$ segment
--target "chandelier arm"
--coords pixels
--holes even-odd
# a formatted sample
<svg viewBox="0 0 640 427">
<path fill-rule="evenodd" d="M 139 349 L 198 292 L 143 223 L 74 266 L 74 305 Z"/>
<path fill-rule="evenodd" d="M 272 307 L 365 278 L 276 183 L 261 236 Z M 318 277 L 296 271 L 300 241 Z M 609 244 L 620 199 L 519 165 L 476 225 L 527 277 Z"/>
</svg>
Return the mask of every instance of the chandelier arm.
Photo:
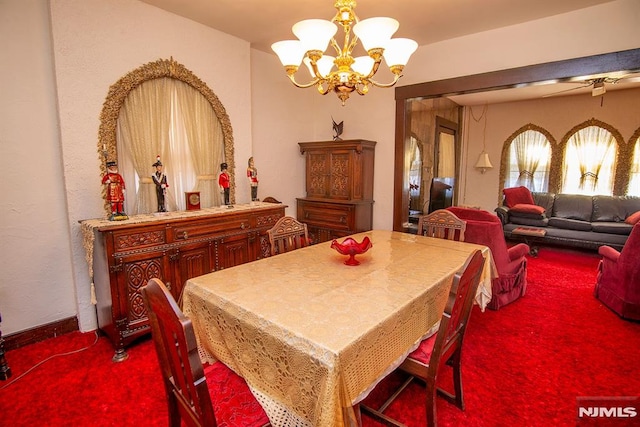
<svg viewBox="0 0 640 427">
<path fill-rule="evenodd" d="M 395 74 L 394 79 L 392 82 L 388 83 L 379 83 L 372 79 L 367 79 L 371 84 L 377 87 L 382 88 L 389 88 L 394 86 L 402 75 L 400 74 Z"/>
<path fill-rule="evenodd" d="M 305 84 L 301 84 L 296 81 L 294 76 L 289 74 L 289 78 L 294 85 L 299 88 L 308 88 L 313 86 L 317 84 L 322 80 L 318 78 L 316 78 L 310 82 Z"/>
<path fill-rule="evenodd" d="M 330 43 L 336 52 L 337 57 L 338 56 L 341 55 L 342 51 L 335 38 L 331 38 Z"/>
<path fill-rule="evenodd" d="M 312 84 L 314 84 L 322 81 L 326 78 L 320 74 L 317 64 L 317 60 L 315 59 L 311 59 L 310 57 L 310 63 L 313 73 L 315 77 L 315 83 Z M 309 87 L 311 86 L 306 86 Z"/>
<path fill-rule="evenodd" d="M 351 53 L 355 47 L 359 39 L 355 34 L 354 32 L 353 34 L 353 38 L 350 43 L 347 49 L 350 55 Z"/>
<path fill-rule="evenodd" d="M 317 84 L 317 88 L 318 92 L 322 95 L 326 95 L 331 89 L 331 87 L 328 83 L 326 89 L 322 87 L 323 82 L 318 82 Z"/>
<path fill-rule="evenodd" d="M 371 70 L 368 75 L 364 77 L 364 78 L 368 80 L 376 74 L 378 70 L 382 60 L 382 57 L 380 56 L 375 59 L 374 58 L 374 63 Z"/>
<path fill-rule="evenodd" d="M 355 88 L 356 93 L 357 93 L 362 96 L 363 94 L 364 96 L 367 92 L 368 94 L 368 86 L 366 89 L 362 89 L 361 90 L 360 85 L 356 85 Z M 362 86 L 366 87 L 367 84 L 365 82 Z"/>
</svg>

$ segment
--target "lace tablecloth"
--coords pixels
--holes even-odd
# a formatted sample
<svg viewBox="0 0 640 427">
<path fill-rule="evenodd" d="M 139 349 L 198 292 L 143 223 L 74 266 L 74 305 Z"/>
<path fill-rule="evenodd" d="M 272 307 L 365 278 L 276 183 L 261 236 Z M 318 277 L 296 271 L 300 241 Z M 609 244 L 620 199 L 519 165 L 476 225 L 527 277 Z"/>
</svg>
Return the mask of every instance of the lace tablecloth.
<svg viewBox="0 0 640 427">
<path fill-rule="evenodd" d="M 187 282 L 183 297 L 183 311 L 192 319 L 202 355 L 207 361 L 220 360 L 244 378 L 264 408 L 273 426 L 357 426 L 353 407 L 431 331 L 440 319 L 454 274 L 462 267 L 472 250 L 480 248 L 487 259 L 477 300 L 483 309 L 491 296 L 491 276 L 497 276 L 490 250 L 483 246 L 388 231 L 372 231 L 352 236 L 359 241 L 367 234 L 374 245 L 367 253 L 355 257 L 362 263 L 357 267 L 344 265 L 346 257 L 331 249 L 328 242 L 191 279 Z"/>
</svg>

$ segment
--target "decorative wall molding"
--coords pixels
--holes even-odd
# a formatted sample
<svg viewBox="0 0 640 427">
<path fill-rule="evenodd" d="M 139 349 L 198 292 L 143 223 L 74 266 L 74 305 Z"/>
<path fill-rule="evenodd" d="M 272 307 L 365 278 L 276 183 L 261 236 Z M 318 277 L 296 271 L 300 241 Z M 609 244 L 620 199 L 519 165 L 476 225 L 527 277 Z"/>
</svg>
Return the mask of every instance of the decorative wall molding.
<svg viewBox="0 0 640 427">
<path fill-rule="evenodd" d="M 12 334 L 4 336 L 5 346 L 5 350 L 9 351 L 42 341 L 46 339 L 54 337 L 79 330 L 78 321 L 77 316 L 67 318 Z"/>
</svg>

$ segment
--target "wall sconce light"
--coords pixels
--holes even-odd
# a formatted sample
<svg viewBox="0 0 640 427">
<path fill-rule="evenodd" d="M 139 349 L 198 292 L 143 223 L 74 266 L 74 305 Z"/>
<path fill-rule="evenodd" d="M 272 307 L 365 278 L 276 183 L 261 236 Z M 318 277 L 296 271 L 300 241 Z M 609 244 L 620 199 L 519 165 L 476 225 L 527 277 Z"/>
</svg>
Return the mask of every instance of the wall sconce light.
<svg viewBox="0 0 640 427">
<path fill-rule="evenodd" d="M 483 150 L 480 154 L 480 155 L 475 165 L 475 168 L 479 169 L 482 174 L 484 174 L 485 173 L 487 169 L 491 169 L 493 167 L 490 161 L 489 156 L 487 152 Z"/>
</svg>

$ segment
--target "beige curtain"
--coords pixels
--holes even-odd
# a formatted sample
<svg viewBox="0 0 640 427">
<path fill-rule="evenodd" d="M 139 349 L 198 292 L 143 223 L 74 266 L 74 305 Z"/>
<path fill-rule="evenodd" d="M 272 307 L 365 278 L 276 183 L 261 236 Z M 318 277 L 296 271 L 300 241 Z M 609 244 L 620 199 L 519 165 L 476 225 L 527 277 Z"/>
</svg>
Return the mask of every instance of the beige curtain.
<svg viewBox="0 0 640 427">
<path fill-rule="evenodd" d="M 570 138 L 567 144 L 566 159 L 578 159 L 578 167 L 571 167 L 573 162 L 569 162 L 565 179 L 565 191 L 589 194 L 611 194 L 613 186 L 613 172 L 615 168 L 615 158 L 617 150 L 617 146 L 614 136 L 606 129 L 596 126 L 589 126 L 578 131 Z"/>
<path fill-rule="evenodd" d="M 455 178 L 455 140 L 454 135 L 447 133 L 441 132 L 438 147 L 439 152 L 438 159 L 438 177 Z"/>
<path fill-rule="evenodd" d="M 126 150 L 140 179 L 135 202 L 134 213 L 148 213 L 157 211 L 157 200 L 155 190 L 155 185 L 151 179 L 152 167 L 157 155 L 162 152 L 162 147 L 167 146 L 171 121 L 170 100 L 170 92 L 171 79 L 161 78 L 147 81 L 130 91 L 120 111 L 118 120 L 119 148 Z M 130 181 L 127 185 L 133 185 Z"/>
<path fill-rule="evenodd" d="M 194 187 L 189 191 L 199 191 L 202 208 L 222 205 L 222 200 L 218 189 L 217 176 L 219 166 L 224 160 L 224 137 L 220 123 L 209 101 L 192 87 L 181 81 L 176 81 L 176 103 L 183 122 L 192 163 L 196 177 Z"/>
<path fill-rule="evenodd" d="M 512 142 L 513 152 L 515 155 L 519 173 L 516 183 L 517 186 L 524 186 L 528 188 L 532 191 L 547 191 L 546 184 L 548 181 L 548 168 L 541 168 L 541 163 L 546 166 L 551 155 L 549 141 L 541 132 L 528 130 L 518 135 Z"/>
<path fill-rule="evenodd" d="M 220 163 L 224 162 L 224 138 L 221 125 L 210 103 L 200 92 L 180 80 L 169 78 L 159 78 L 146 81 L 130 92 L 121 108 L 118 123 L 118 152 L 122 170 L 126 172 L 127 200 L 136 200 L 132 214 L 157 212 L 156 188 L 150 176 L 156 171 L 152 166 L 159 154 L 169 185 L 165 199 L 167 210 L 174 211 L 185 208 L 184 191 L 200 191 L 202 208 L 218 206 L 222 203 L 217 182 L 217 175 Z M 138 187 L 136 190 L 134 177 L 138 176 Z"/>
</svg>

